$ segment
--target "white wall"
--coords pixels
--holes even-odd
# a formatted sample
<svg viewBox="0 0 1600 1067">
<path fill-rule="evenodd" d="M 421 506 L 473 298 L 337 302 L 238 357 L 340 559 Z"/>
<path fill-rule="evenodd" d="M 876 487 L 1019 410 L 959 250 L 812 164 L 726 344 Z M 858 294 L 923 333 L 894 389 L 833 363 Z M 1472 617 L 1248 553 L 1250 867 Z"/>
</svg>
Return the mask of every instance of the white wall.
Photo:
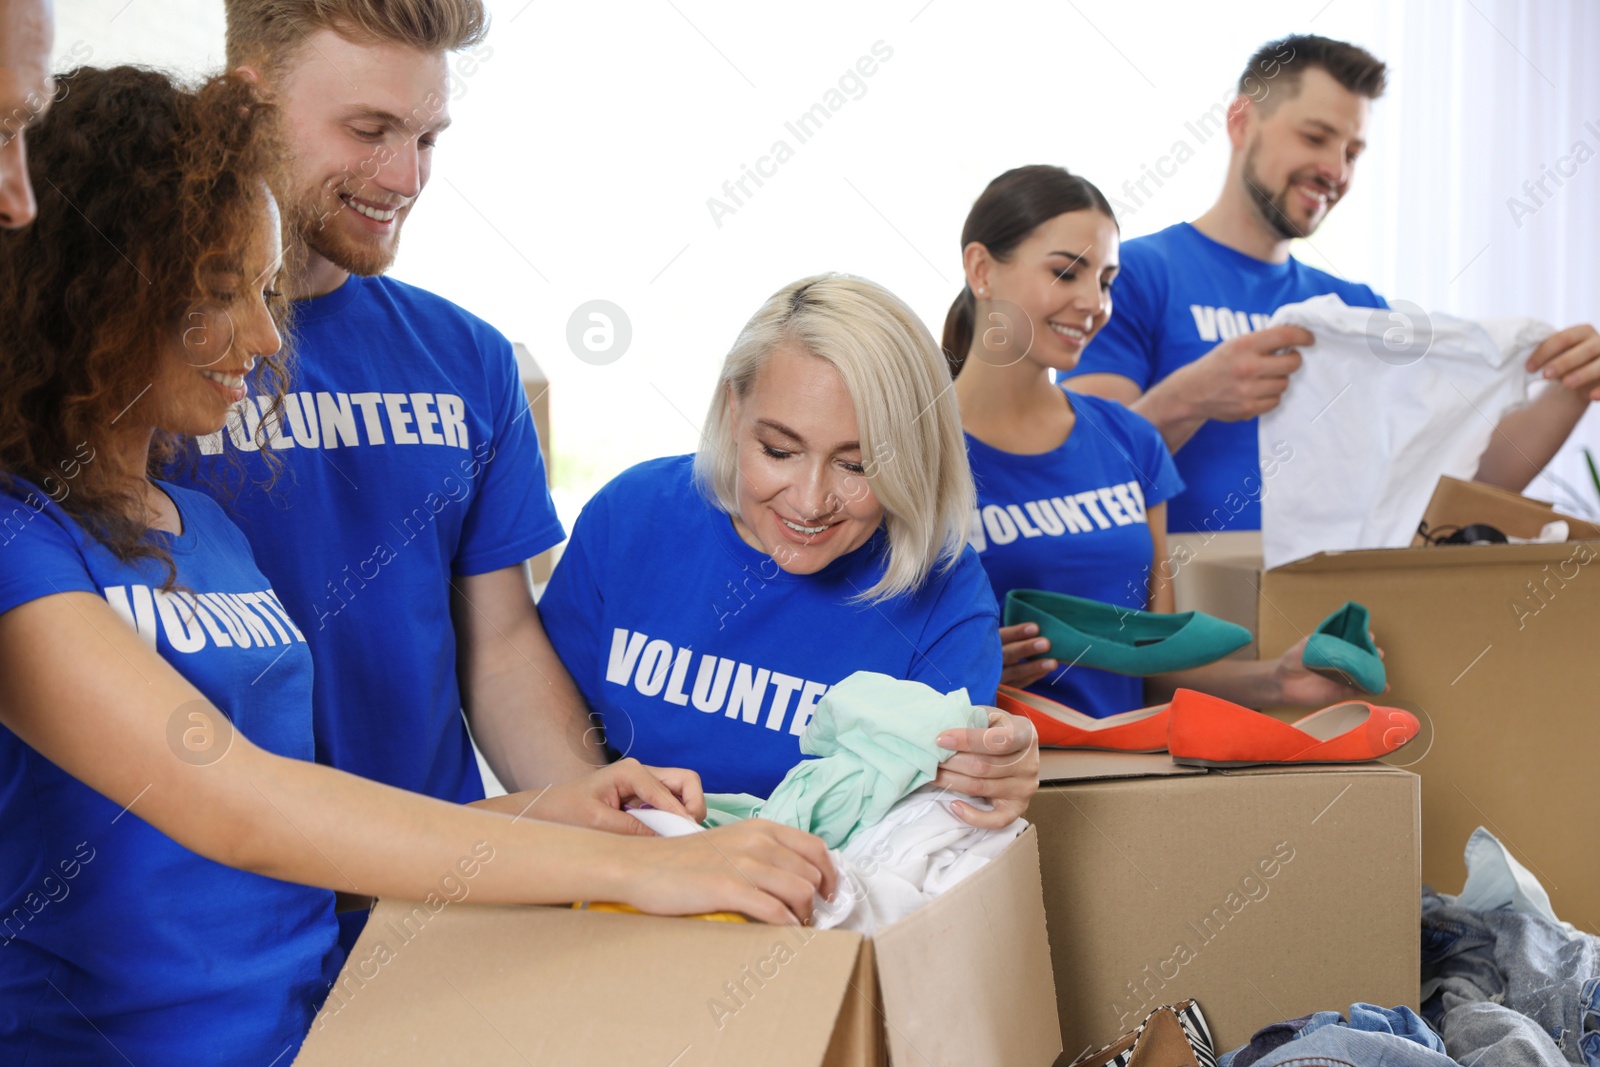
<svg viewBox="0 0 1600 1067">
<path fill-rule="evenodd" d="M 224 60 L 223 45 L 224 19 L 222 0 L 55 0 L 57 65 L 75 61 L 100 66 L 133 63 L 179 69 L 191 73 L 219 69 Z"/>
<path fill-rule="evenodd" d="M 1132 237 L 1199 214 L 1215 195 L 1227 156 L 1220 136 L 1202 140 L 1189 126 L 1222 99 L 1254 46 L 1285 32 L 1314 31 L 1362 43 L 1392 63 L 1391 92 L 1375 107 L 1371 146 L 1348 197 L 1298 255 L 1390 295 L 1466 316 L 1528 314 L 1560 324 L 1600 319 L 1600 272 L 1591 249 L 1600 224 L 1600 165 L 1584 164 L 1518 226 L 1507 203 L 1582 140 L 1600 151 L 1600 69 L 1593 62 L 1600 6 L 1574 0 L 1543 3 L 1343 0 L 1251 0 L 1227 5 L 1040 0 L 823 0 L 784 6 L 705 0 L 626 0 L 589 4 L 492 0 L 494 56 L 462 81 L 428 194 L 409 224 L 395 274 L 443 293 L 528 343 L 553 382 L 556 470 L 567 518 L 584 496 L 632 461 L 692 448 L 718 363 L 741 323 L 772 290 L 803 274 L 832 269 L 867 275 L 905 296 L 936 332 L 959 283 L 959 225 L 987 180 L 1014 164 L 1055 161 L 1087 175 L 1124 203 L 1123 232 Z M 221 62 L 221 0 L 57 0 L 61 51 L 84 41 L 98 64 L 126 59 L 204 69 Z M 567 318 L 580 303 L 601 297 L 622 306 L 633 323 L 630 350 L 605 367 L 580 361 L 566 346 Z M 893 54 L 805 144 L 785 129 L 880 40 Z M 782 139 L 795 154 L 718 225 L 706 203 Z M 1182 140 L 1195 154 L 1148 197 L 1125 191 Z"/>
</svg>

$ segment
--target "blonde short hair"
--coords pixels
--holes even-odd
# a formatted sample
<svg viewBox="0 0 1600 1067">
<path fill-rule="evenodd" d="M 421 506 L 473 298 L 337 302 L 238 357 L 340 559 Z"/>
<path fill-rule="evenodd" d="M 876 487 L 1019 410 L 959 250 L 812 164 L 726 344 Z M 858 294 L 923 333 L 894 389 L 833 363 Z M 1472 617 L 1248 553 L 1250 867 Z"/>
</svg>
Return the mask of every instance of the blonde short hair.
<svg viewBox="0 0 1600 1067">
<path fill-rule="evenodd" d="M 881 580 L 855 598 L 866 602 L 888 599 L 918 589 L 936 568 L 952 566 L 964 548 L 976 496 L 950 376 L 938 344 L 907 304 L 879 285 L 847 274 L 821 274 L 795 282 L 774 293 L 745 325 L 725 359 L 695 458 L 695 479 L 702 492 L 730 515 L 737 514 L 737 448 L 729 398 L 746 396 L 772 353 L 782 346 L 821 358 L 837 370 L 853 403 L 859 427 L 866 481 L 884 510 L 888 543 L 886 567 Z"/>
<path fill-rule="evenodd" d="M 226 22 L 225 44 L 228 67 L 254 63 L 272 71 L 279 69 L 311 32 L 329 28 L 352 42 L 403 44 L 428 53 L 452 52 L 481 43 L 488 32 L 488 19 L 481 0 L 225 0 Z"/>
</svg>

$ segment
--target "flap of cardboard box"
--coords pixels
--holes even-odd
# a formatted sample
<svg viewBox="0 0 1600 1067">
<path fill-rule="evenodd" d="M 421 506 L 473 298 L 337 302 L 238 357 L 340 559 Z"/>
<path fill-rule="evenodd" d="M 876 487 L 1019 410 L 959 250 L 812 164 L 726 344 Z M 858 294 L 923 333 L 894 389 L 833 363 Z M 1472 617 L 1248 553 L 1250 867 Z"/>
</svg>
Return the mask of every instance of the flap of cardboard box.
<svg viewBox="0 0 1600 1067">
<path fill-rule="evenodd" d="M 1176 764 L 1167 753 L 1148 754 L 1085 750 L 1042 749 L 1040 753 L 1040 784 L 1095 779 L 1198 775 L 1207 773 L 1205 769 Z"/>
<path fill-rule="evenodd" d="M 898 1065 L 1051 1064 L 1062 1050 L 1041 889 L 1037 830 L 1030 826 L 1001 856 L 929 904 L 875 935 L 874 943 L 888 1031 L 891 1062 Z"/>
<path fill-rule="evenodd" d="M 321 1065 L 380 1062 L 397 1065 L 590 1065 L 647 1064 L 812 1067 L 822 1064 L 860 957 L 863 938 L 853 933 L 535 907 L 446 904 L 435 912 L 425 903 L 380 900 L 295 1063 Z"/>
<path fill-rule="evenodd" d="M 1570 540 L 1600 539 L 1600 526 L 1572 516 L 1557 512 L 1552 504 L 1533 499 L 1492 485 L 1445 476 L 1440 479 L 1421 519 L 1430 530 L 1450 529 L 1476 523 L 1492 526 L 1513 537 L 1536 538 L 1545 524 L 1557 520 L 1568 522 Z M 1423 544 L 1420 534 L 1413 541 L 1413 545 Z"/>
<path fill-rule="evenodd" d="M 1376 760 L 1356 763 L 1307 763 L 1264 765 L 1248 767 L 1220 769 L 1213 773 L 1231 777 L 1245 777 L 1278 774 L 1314 775 L 1318 774 L 1335 775 L 1366 774 L 1415 777 L 1412 773 L 1399 766 Z M 1298 711 L 1303 716 L 1303 708 Z"/>
<path fill-rule="evenodd" d="M 1308 574 L 1365 571 L 1417 571 L 1456 566 L 1494 566 L 1513 562 L 1538 564 L 1569 559 L 1576 553 L 1588 553 L 1592 558 L 1593 546 L 1566 541 L 1562 543 L 1512 545 L 1506 544 L 1426 546 L 1406 548 L 1368 549 L 1318 553 L 1272 569 L 1269 574 Z"/>
</svg>

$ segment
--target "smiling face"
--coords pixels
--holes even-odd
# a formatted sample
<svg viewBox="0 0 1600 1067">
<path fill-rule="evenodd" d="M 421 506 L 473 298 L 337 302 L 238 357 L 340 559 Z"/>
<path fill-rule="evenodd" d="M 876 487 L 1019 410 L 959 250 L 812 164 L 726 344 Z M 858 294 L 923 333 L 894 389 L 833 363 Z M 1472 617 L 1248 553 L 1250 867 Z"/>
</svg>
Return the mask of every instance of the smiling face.
<svg viewBox="0 0 1600 1067">
<path fill-rule="evenodd" d="M 1052 369 L 1067 370 L 1076 366 L 1084 348 L 1111 316 L 1110 285 L 1118 270 L 1120 241 L 1115 221 L 1098 211 L 1087 209 L 1060 214 L 1039 225 L 1013 251 L 1003 263 L 985 255 L 973 255 L 968 279 L 975 292 L 982 289 L 994 304 L 1010 302 L 1029 320 L 1014 329 L 1032 337 L 1026 359 Z M 988 326 L 981 306 L 978 325 L 980 332 Z M 974 358 L 982 358 L 976 348 Z"/>
<path fill-rule="evenodd" d="M 1324 70 L 1312 67 L 1301 73 L 1298 93 L 1280 99 L 1274 108 L 1252 107 L 1243 132 L 1243 157 L 1239 175 L 1248 197 L 1263 222 L 1286 240 L 1311 236 L 1335 203 L 1344 196 L 1352 179 L 1355 162 L 1364 149 L 1370 100 L 1346 89 Z"/>
<path fill-rule="evenodd" d="M 293 160 L 294 203 L 290 206 L 296 227 L 309 249 L 342 270 L 365 276 L 380 274 L 392 264 L 398 249 L 401 227 L 429 178 L 433 148 L 441 131 L 449 125 L 446 57 L 395 43 L 354 43 L 325 28 L 311 32 L 275 82 L 276 100 L 285 114 Z"/>
<path fill-rule="evenodd" d="M 51 6 L 43 0 L 0 0 L 0 228 L 19 228 L 33 221 L 37 206 L 28 173 L 25 138 L 26 130 L 47 111 L 54 90 L 48 67 L 53 38 Z"/>
<path fill-rule="evenodd" d="M 172 433 L 194 436 L 215 432 L 224 425 L 229 408 L 248 395 L 245 379 L 260 358 L 274 355 L 282 344 L 267 301 L 275 292 L 282 261 L 279 211 L 269 197 L 256 229 L 236 268 L 222 270 L 212 281 L 223 297 L 194 307 L 179 326 L 152 392 L 156 400 L 153 424 Z"/>
<path fill-rule="evenodd" d="M 865 477 L 858 425 L 853 402 L 837 369 L 821 358 L 785 347 L 774 350 L 744 397 L 729 397 L 737 459 L 737 512 L 732 522 L 744 543 L 771 556 L 782 569 L 793 574 L 812 574 L 866 543 L 882 523 L 884 512 Z"/>
</svg>

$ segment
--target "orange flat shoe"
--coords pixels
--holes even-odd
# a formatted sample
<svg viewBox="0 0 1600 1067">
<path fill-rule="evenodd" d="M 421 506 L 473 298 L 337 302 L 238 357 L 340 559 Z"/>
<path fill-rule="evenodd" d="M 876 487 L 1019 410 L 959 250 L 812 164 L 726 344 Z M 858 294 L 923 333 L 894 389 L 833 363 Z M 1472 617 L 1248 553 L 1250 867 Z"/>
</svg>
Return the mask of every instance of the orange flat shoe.
<svg viewBox="0 0 1600 1067">
<path fill-rule="evenodd" d="M 1400 709 L 1351 700 L 1316 711 L 1291 724 L 1207 694 L 1178 688 L 1168 709 L 1168 748 L 1177 763 L 1203 767 L 1226 768 L 1266 764 L 1371 761 L 1395 752 L 1417 736 L 1421 725 L 1411 713 Z"/>
<path fill-rule="evenodd" d="M 1102 718 L 1095 718 L 1055 701 L 1017 688 L 1001 685 L 997 697 L 997 706 L 1009 713 L 1025 716 L 1034 724 L 1041 746 L 1059 748 L 1109 750 L 1137 753 L 1158 753 L 1166 750 L 1168 729 L 1167 705 L 1152 706 Z"/>
</svg>

